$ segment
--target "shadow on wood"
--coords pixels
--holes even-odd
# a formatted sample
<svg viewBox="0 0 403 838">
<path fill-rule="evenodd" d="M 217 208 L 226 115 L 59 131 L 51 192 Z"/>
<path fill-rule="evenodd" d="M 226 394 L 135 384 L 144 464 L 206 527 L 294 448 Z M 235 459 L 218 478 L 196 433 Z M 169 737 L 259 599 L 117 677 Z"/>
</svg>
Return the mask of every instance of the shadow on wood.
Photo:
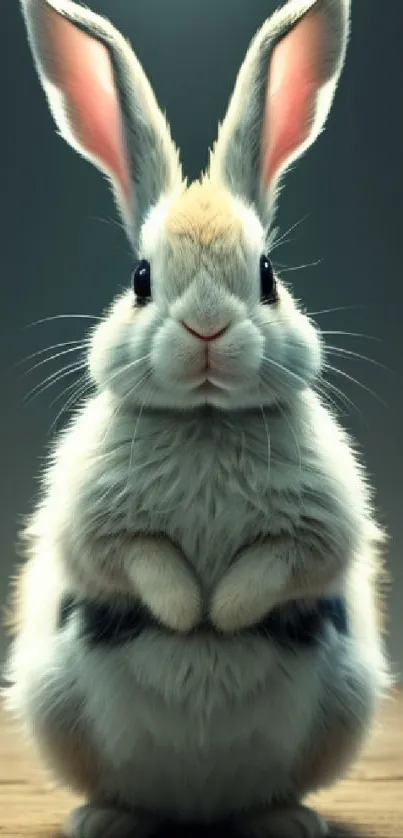
<svg viewBox="0 0 403 838">
<path fill-rule="evenodd" d="M 223 824 L 223 825 L 207 828 L 192 825 L 184 826 L 171 825 L 163 827 L 156 833 L 155 838 L 239 838 L 239 833 L 235 829 Z M 359 830 L 354 826 L 339 825 L 334 822 L 329 824 L 330 833 L 327 838 L 371 838 L 371 836 L 365 829 Z"/>
<path fill-rule="evenodd" d="M 239 838 L 239 834 L 225 826 L 218 827 L 210 829 L 190 826 L 180 826 L 163 827 L 155 834 L 154 838 Z M 329 824 L 330 831 L 327 838 L 373 838 L 367 831 L 358 831 L 356 827 L 339 826 L 335 823 Z M 45 832 L 41 834 L 37 833 L 36 838 L 65 838 L 65 834 L 61 832 L 53 833 Z"/>
<path fill-rule="evenodd" d="M 329 834 L 328 838 L 371 838 L 368 832 L 367 833 L 364 828 L 362 831 L 357 829 L 356 827 L 339 826 L 334 823 L 329 823 Z"/>
</svg>

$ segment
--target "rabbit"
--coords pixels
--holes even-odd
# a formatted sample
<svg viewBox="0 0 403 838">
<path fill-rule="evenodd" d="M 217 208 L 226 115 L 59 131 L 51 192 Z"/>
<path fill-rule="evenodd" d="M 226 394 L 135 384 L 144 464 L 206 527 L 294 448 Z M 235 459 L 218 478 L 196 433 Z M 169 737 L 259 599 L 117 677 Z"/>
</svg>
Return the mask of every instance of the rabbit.
<svg viewBox="0 0 403 838">
<path fill-rule="evenodd" d="M 250 43 L 205 173 L 188 185 L 170 131 L 142 68 L 126 40 L 106 19 L 69 0 L 20 0 L 38 75 L 60 134 L 108 178 L 134 255 L 133 277 L 90 334 L 87 364 L 94 390 L 57 436 L 42 479 L 39 500 L 22 533 L 25 557 L 13 585 L 13 632 L 7 664 L 6 702 L 56 779 L 79 795 L 82 803 L 70 814 L 64 830 L 73 838 L 148 837 L 165 822 L 229 823 L 246 838 L 318 838 L 328 833 L 324 818 L 306 805 L 308 795 L 342 778 L 362 749 L 379 704 L 392 682 L 384 641 L 382 580 L 386 534 L 377 521 L 372 488 L 354 444 L 319 392 L 324 350 L 321 333 L 271 265 L 273 225 L 283 174 L 314 142 L 325 125 L 345 59 L 350 26 L 350 0 L 290 0 L 267 19 Z"/>
</svg>

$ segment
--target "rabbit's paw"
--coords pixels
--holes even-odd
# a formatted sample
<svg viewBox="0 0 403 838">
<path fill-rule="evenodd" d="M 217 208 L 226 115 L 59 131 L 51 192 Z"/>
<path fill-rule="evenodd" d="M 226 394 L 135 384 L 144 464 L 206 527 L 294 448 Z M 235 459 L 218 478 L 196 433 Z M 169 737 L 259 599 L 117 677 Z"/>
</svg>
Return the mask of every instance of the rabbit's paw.
<svg viewBox="0 0 403 838">
<path fill-rule="evenodd" d="M 180 551 L 168 538 L 148 536 L 136 539 L 133 559 L 128 567 L 130 577 L 136 593 L 161 623 L 174 631 L 185 633 L 195 628 L 201 618 L 202 600 L 200 589 L 196 575 Z"/>
<path fill-rule="evenodd" d="M 68 818 L 64 828 L 64 834 L 69 838 L 146 838 L 154 834 L 158 826 L 158 821 L 153 815 L 137 811 L 129 812 L 115 808 L 90 803 L 79 807 L 72 811 Z"/>
<path fill-rule="evenodd" d="M 256 624 L 273 608 L 280 602 L 283 596 L 287 578 L 287 563 L 281 560 L 281 547 L 277 547 L 279 555 L 270 554 L 268 546 L 264 544 L 247 548 L 240 553 L 235 563 L 219 582 L 211 600 L 210 609 L 210 619 L 217 629 L 224 632 L 232 632 L 242 630 Z"/>
<path fill-rule="evenodd" d="M 323 838 L 329 834 L 327 825 L 320 815 L 313 810 L 303 806 L 295 806 L 276 808 L 245 819 L 238 831 L 246 838 Z"/>
</svg>

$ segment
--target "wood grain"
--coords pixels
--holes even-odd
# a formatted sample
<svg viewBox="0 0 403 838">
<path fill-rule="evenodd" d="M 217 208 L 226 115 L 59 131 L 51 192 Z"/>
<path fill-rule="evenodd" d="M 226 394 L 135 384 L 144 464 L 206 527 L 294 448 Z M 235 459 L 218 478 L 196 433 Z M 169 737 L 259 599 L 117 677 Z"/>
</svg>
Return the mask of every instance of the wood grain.
<svg viewBox="0 0 403 838">
<path fill-rule="evenodd" d="M 345 780 L 341 782 L 331 791 L 316 796 L 313 802 L 332 823 L 332 838 L 403 838 L 403 690 L 395 692 L 385 703 L 370 742 L 362 758 Z M 38 765 L 33 755 L 29 754 L 20 733 L 0 708 L 0 835 L 5 838 L 49 838 L 59 834 L 68 810 L 78 802 L 68 793 L 58 790 Z M 186 831 L 193 837 L 196 833 L 194 829 Z M 177 829 L 172 834 L 179 834 Z"/>
</svg>

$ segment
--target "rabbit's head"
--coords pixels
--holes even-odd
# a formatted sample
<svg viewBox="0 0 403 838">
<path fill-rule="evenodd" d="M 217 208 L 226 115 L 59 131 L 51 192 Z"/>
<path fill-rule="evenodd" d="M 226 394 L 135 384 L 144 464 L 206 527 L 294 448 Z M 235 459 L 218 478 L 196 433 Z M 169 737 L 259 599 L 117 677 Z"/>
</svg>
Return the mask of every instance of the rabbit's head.
<svg viewBox="0 0 403 838">
<path fill-rule="evenodd" d="M 270 230 L 280 178 L 289 165 L 311 145 L 325 124 L 344 60 L 349 26 L 350 0 L 291 0 L 264 23 L 252 42 L 243 63 L 206 172 L 200 180 L 187 187 L 170 133 L 144 72 L 128 44 L 109 22 L 69 0 L 21 0 L 37 68 L 54 117 L 63 137 L 109 177 L 133 251 L 136 265 L 130 288 L 114 302 L 105 319 L 93 332 L 88 365 L 99 390 L 107 389 L 129 405 L 187 409 L 207 404 L 223 409 L 258 407 L 287 403 L 313 382 L 321 367 L 321 337 L 273 271 L 270 259 Z"/>
</svg>

